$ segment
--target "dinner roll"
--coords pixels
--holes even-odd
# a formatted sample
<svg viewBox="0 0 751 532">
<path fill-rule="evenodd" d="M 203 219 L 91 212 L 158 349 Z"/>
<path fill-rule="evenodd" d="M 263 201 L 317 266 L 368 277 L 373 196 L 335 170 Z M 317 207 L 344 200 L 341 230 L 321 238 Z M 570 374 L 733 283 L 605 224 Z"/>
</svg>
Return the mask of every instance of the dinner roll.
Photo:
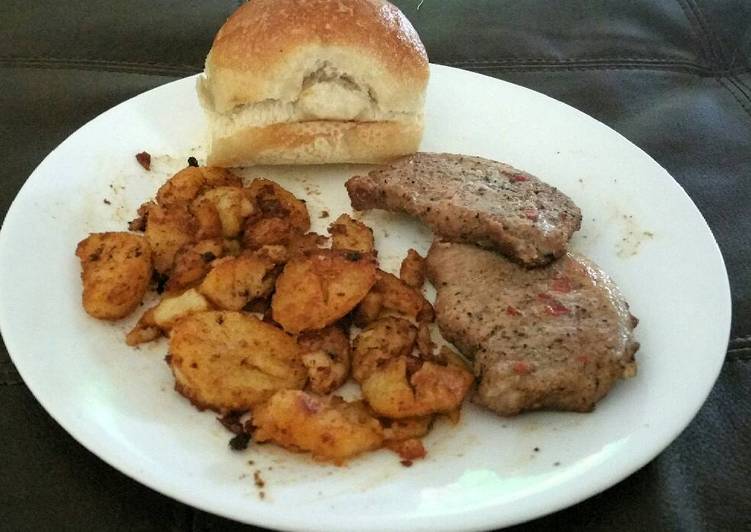
<svg viewBox="0 0 751 532">
<path fill-rule="evenodd" d="M 199 97 L 207 115 L 211 136 L 208 164 L 216 166 L 242 166 L 266 164 L 377 163 L 417 151 L 422 136 L 424 95 L 429 75 L 427 55 L 416 31 L 399 9 L 384 0 L 254 0 L 241 6 L 219 30 L 206 60 L 205 71 L 198 81 Z"/>
</svg>

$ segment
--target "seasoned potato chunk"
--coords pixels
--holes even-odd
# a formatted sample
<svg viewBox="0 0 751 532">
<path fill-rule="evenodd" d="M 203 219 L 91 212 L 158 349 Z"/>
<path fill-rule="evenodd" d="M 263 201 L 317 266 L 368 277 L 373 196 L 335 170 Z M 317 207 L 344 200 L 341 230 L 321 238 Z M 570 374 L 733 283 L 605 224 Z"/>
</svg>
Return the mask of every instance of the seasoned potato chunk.
<svg viewBox="0 0 751 532">
<path fill-rule="evenodd" d="M 358 382 L 362 382 L 380 366 L 386 361 L 393 358 L 409 355 L 415 342 L 417 331 L 415 327 L 407 320 L 395 317 L 384 317 L 372 323 L 355 338 L 353 353 L 352 370 L 353 376 Z"/>
<path fill-rule="evenodd" d="M 326 398 L 300 391 L 287 390 L 278 392 L 272 396 L 270 400 L 253 409 L 251 422 L 255 428 L 253 435 L 255 441 L 260 442 L 272 441 L 289 450 L 310 452 L 315 459 L 340 464 L 361 453 L 379 448 L 383 442 L 383 431 L 377 420 L 369 414 L 362 402 L 347 403 L 338 397 Z"/>
<path fill-rule="evenodd" d="M 280 218 L 289 220 L 294 232 L 302 234 L 308 231 L 310 227 L 309 215 L 305 203 L 273 181 L 261 178 L 257 178 L 252 181 L 248 188 L 250 196 L 254 201 L 256 206 L 260 211 L 262 218 Z"/>
<path fill-rule="evenodd" d="M 239 312 L 211 311 L 193 314 L 179 321 L 171 331 L 168 361 L 176 380 L 176 390 L 189 399 L 197 408 L 209 408 L 220 412 L 231 411 L 245 411 L 266 400 L 277 390 L 300 389 L 305 384 L 306 372 L 300 358 L 300 350 L 295 340 L 279 329 L 256 318 Z"/>
<path fill-rule="evenodd" d="M 106 233 L 94 233 L 79 243 L 75 252 L 81 261 L 83 288 L 82 300 L 84 308 L 88 314 L 95 318 L 113 320 L 125 317 L 139 306 L 148 287 L 152 273 L 152 256 L 149 244 L 142 236 L 123 232 L 108 232 Z"/>
<path fill-rule="evenodd" d="M 165 297 L 153 308 L 151 316 L 153 323 L 163 330 L 168 331 L 176 324 L 178 320 L 194 313 L 205 311 L 210 309 L 211 307 L 207 299 L 195 289 L 190 289 L 179 295 Z"/>
<path fill-rule="evenodd" d="M 378 415 L 394 418 L 422 416 L 437 413 L 448 413 L 460 406 L 468 392 L 473 381 L 473 375 L 465 368 L 450 364 L 445 366 L 430 362 L 419 363 L 419 369 L 410 374 L 408 370 L 412 361 L 407 357 L 400 357 L 386 362 L 362 382 L 362 392 L 365 399 Z"/>
<path fill-rule="evenodd" d="M 246 248 L 254 250 L 269 245 L 288 245 L 297 233 L 294 228 L 290 220 L 282 218 L 260 218 L 262 219 L 252 220 L 245 226 L 242 239 L 243 243 Z"/>
<path fill-rule="evenodd" d="M 276 266 L 272 261 L 255 256 L 242 255 L 237 257 L 229 257 L 215 261 L 211 270 L 201 284 L 199 290 L 209 301 L 219 309 L 230 310 L 241 310 L 247 303 L 256 298 L 269 296 L 273 289 L 275 277 L 272 272 Z"/>
<path fill-rule="evenodd" d="M 371 290 L 363 299 L 357 307 L 354 313 L 354 323 L 359 327 L 363 328 L 379 317 L 383 308 L 383 296 L 377 291 Z"/>
<path fill-rule="evenodd" d="M 384 430 L 384 437 L 386 441 L 402 441 L 425 436 L 431 429 L 434 419 L 433 414 L 428 416 L 404 418 L 400 419 L 392 419 L 384 418 L 380 420 Z"/>
<path fill-rule="evenodd" d="M 254 213 L 255 208 L 249 196 L 248 189 L 226 186 L 209 189 L 204 192 L 191 203 L 191 212 L 196 216 L 205 238 L 210 237 L 222 236 L 226 238 L 235 238 L 241 233 L 245 220 Z M 220 234 L 214 234 L 218 229 Z"/>
<path fill-rule="evenodd" d="M 348 379 L 350 367 L 350 344 L 348 336 L 338 327 L 333 326 L 317 331 L 310 331 L 302 334 L 297 338 L 302 352 L 302 360 L 307 369 L 309 378 L 308 385 L 313 392 L 324 395 L 330 393 L 341 386 Z"/>
<path fill-rule="evenodd" d="M 328 230 L 332 237 L 332 249 L 359 251 L 363 253 L 373 253 L 375 248 L 373 233 L 372 229 L 361 222 L 353 219 L 347 214 L 342 214 L 329 226 Z"/>
<path fill-rule="evenodd" d="M 418 290 L 423 286 L 426 275 L 426 268 L 425 259 L 421 256 L 413 249 L 409 249 L 407 255 L 403 260 L 401 264 L 399 278 L 410 287 Z"/>
<path fill-rule="evenodd" d="M 186 207 L 196 198 L 207 189 L 222 186 L 243 187 L 242 179 L 226 169 L 217 167 L 195 167 L 189 166 L 180 171 L 170 178 L 157 192 L 157 201 L 160 206 L 167 208 L 177 206 Z"/>
<path fill-rule="evenodd" d="M 170 272 L 174 264 L 176 254 L 182 247 L 195 241 L 197 226 L 194 218 L 185 208 L 179 207 L 168 209 L 152 204 L 148 210 L 146 228 L 144 234 L 152 250 L 153 256 L 154 268 L 158 273 L 166 274 Z"/>
<path fill-rule="evenodd" d="M 323 328 L 333 323 L 351 311 L 369 291 L 376 279 L 376 268 L 374 259 L 370 256 L 352 252 L 340 252 L 328 250 L 322 250 L 303 256 L 294 258 L 287 263 L 276 284 L 276 291 L 272 300 L 273 319 L 287 331 L 292 333 Z"/>
<path fill-rule="evenodd" d="M 432 321 L 434 318 L 434 313 L 431 305 L 419 291 L 409 286 L 404 282 L 392 274 L 379 270 L 377 282 L 373 290 L 381 294 L 383 309 L 395 312 L 416 321 Z"/>
<path fill-rule="evenodd" d="M 216 259 L 222 257 L 224 250 L 223 241 L 219 239 L 207 239 L 196 243 L 186 245 L 176 253 L 174 266 L 164 289 L 169 293 L 179 292 L 201 281 L 211 269 L 211 263 Z"/>
</svg>

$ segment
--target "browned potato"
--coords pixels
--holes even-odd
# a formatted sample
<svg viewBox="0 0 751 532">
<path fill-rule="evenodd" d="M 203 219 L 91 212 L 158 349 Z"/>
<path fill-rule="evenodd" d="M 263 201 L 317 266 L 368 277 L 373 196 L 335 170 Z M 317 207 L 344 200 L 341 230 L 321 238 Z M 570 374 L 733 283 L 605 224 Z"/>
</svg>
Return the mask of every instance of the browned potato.
<svg viewBox="0 0 751 532">
<path fill-rule="evenodd" d="M 328 231 L 332 236 L 332 249 L 359 251 L 363 253 L 373 253 L 375 248 L 373 233 L 372 229 L 361 222 L 353 219 L 347 214 L 342 214 L 329 226 Z"/>
<path fill-rule="evenodd" d="M 210 311 L 193 314 L 180 320 L 174 327 L 170 335 L 169 362 L 176 380 L 176 390 L 187 398 L 199 409 L 209 408 L 220 412 L 233 411 L 245 411 L 266 400 L 279 390 L 300 389 L 305 384 L 306 372 L 301 360 L 299 347 L 294 339 L 275 327 L 243 313 L 223 311 Z"/>
<path fill-rule="evenodd" d="M 258 249 L 264 246 L 271 245 L 288 245 L 297 233 L 295 231 L 290 220 L 282 218 L 263 218 L 251 221 L 245 226 L 242 239 L 244 246 L 249 249 Z"/>
<path fill-rule="evenodd" d="M 381 365 L 387 360 L 410 354 L 413 348 L 417 332 L 415 327 L 408 321 L 397 317 L 384 317 L 372 323 L 357 336 L 354 341 L 352 368 L 353 377 L 361 383 Z"/>
<path fill-rule="evenodd" d="M 205 232 L 205 238 L 220 236 L 227 238 L 237 237 L 242 231 L 245 220 L 254 213 L 255 209 L 247 189 L 227 186 L 212 188 L 204 192 L 191 203 L 191 211 L 199 222 L 201 232 Z M 215 234 L 218 230 L 220 234 Z"/>
<path fill-rule="evenodd" d="M 255 429 L 253 436 L 255 441 L 260 442 L 272 441 L 283 447 L 293 451 L 309 451 L 316 460 L 329 461 L 340 464 L 361 453 L 379 448 L 383 442 L 383 431 L 377 420 L 369 414 L 365 406 L 360 401 L 348 403 L 338 397 L 326 398 L 300 391 L 286 390 L 275 393 L 268 401 L 253 409 L 251 421 Z"/>
<path fill-rule="evenodd" d="M 376 279 L 376 269 L 375 260 L 369 255 L 364 255 L 354 252 L 342 252 L 327 250 L 321 250 L 308 255 L 293 258 L 286 265 L 276 284 L 276 291 L 272 300 L 273 319 L 289 332 L 296 333 L 307 330 L 321 329 L 333 323 L 351 311 L 369 291 Z"/>
<path fill-rule="evenodd" d="M 225 168 L 211 167 L 194 167 L 190 166 L 180 171 L 170 178 L 157 192 L 157 201 L 160 206 L 167 208 L 178 206 L 185 207 L 207 189 L 220 186 L 243 187 L 242 179 Z"/>
<path fill-rule="evenodd" d="M 153 256 L 154 268 L 158 273 L 166 274 L 170 272 L 174 265 L 176 254 L 182 247 L 195 241 L 197 226 L 194 218 L 185 208 L 177 207 L 166 209 L 157 205 L 151 205 L 148 210 L 147 222 L 145 232 L 145 236 L 152 250 Z"/>
<path fill-rule="evenodd" d="M 143 313 L 132 330 L 127 333 L 126 338 L 126 344 L 130 346 L 135 346 L 139 344 L 154 341 L 162 336 L 162 330 L 155 324 L 153 316 L 153 312 L 156 307 L 152 307 Z"/>
<path fill-rule="evenodd" d="M 248 188 L 249 192 L 261 214 L 265 218 L 280 218 L 289 220 L 295 233 L 303 234 L 308 231 L 310 227 L 309 215 L 305 203 L 297 198 L 291 193 L 273 181 L 261 178 L 257 178 L 252 181 Z"/>
<path fill-rule="evenodd" d="M 400 419 L 391 419 L 385 418 L 380 420 L 384 430 L 384 437 L 386 441 L 401 441 L 425 436 L 431 429 L 434 419 L 433 414 L 428 416 L 404 418 Z"/>
<path fill-rule="evenodd" d="M 419 291 L 409 286 L 404 282 L 392 274 L 378 270 L 378 279 L 374 289 L 382 295 L 382 305 L 383 309 L 390 310 L 416 321 L 431 321 L 435 318 L 432 306 Z"/>
<path fill-rule="evenodd" d="M 473 381 L 473 375 L 464 368 L 451 364 L 444 366 L 430 362 L 425 362 L 413 373 L 408 372 L 409 357 L 400 357 L 387 361 L 362 382 L 362 392 L 365 399 L 378 415 L 393 418 L 415 417 L 438 413 L 448 413 L 460 406 L 468 392 Z"/>
<path fill-rule="evenodd" d="M 194 313 L 211 310 L 211 306 L 208 300 L 195 289 L 190 289 L 178 294 L 165 295 L 156 305 L 144 312 L 134 328 L 126 336 L 126 344 L 133 345 L 148 342 L 159 338 L 163 332 L 169 332 L 178 320 Z"/>
<path fill-rule="evenodd" d="M 328 237 L 312 232 L 295 235 L 291 240 L 287 246 L 289 257 L 306 254 L 317 251 L 324 247 L 328 242 Z"/>
<path fill-rule="evenodd" d="M 426 270 L 425 259 L 421 256 L 413 249 L 409 249 L 407 255 L 401 264 L 399 278 L 406 284 L 412 288 L 419 290 L 423 285 L 426 277 Z"/>
<path fill-rule="evenodd" d="M 276 266 L 272 261 L 255 256 L 247 255 L 243 255 L 236 257 L 229 257 L 215 261 L 211 270 L 201 284 L 198 289 L 213 305 L 220 309 L 227 310 L 241 310 L 247 303 L 256 298 L 269 296 L 273 289 L 275 277 L 272 272 Z"/>
<path fill-rule="evenodd" d="M 385 446 L 399 455 L 404 465 L 410 465 L 412 460 L 424 458 L 427 454 L 421 440 L 417 438 L 410 438 L 408 439 L 385 442 Z"/>
<path fill-rule="evenodd" d="M 348 336 L 338 327 L 332 326 L 318 331 L 311 331 L 303 333 L 297 339 L 302 351 L 302 360 L 308 371 L 308 385 L 313 392 L 323 395 L 330 393 L 341 386 L 348 379 L 350 368 L 350 344 Z"/>
<path fill-rule="evenodd" d="M 113 320 L 123 318 L 135 310 L 141 302 L 148 286 L 152 275 L 152 253 L 148 242 L 143 236 L 122 232 L 109 232 L 105 233 L 94 233 L 79 243 L 75 252 L 81 261 L 83 288 L 82 300 L 84 308 L 88 314 L 95 318 Z"/>
<path fill-rule="evenodd" d="M 360 303 L 357 307 L 354 313 L 354 323 L 359 327 L 364 328 L 370 323 L 378 318 L 381 313 L 383 306 L 383 295 L 376 291 L 371 290 Z"/>
<path fill-rule="evenodd" d="M 200 282 L 207 274 L 211 268 L 212 261 L 223 256 L 224 250 L 223 241 L 219 239 L 209 239 L 200 241 L 195 244 L 187 244 L 176 253 L 174 267 L 166 284 L 165 289 L 167 293 L 177 293 Z"/>
<path fill-rule="evenodd" d="M 432 340 L 431 333 L 428 323 L 424 322 L 420 322 L 418 326 L 416 342 L 416 346 L 421 356 L 425 360 L 431 360 L 435 349 L 435 345 Z"/>
</svg>

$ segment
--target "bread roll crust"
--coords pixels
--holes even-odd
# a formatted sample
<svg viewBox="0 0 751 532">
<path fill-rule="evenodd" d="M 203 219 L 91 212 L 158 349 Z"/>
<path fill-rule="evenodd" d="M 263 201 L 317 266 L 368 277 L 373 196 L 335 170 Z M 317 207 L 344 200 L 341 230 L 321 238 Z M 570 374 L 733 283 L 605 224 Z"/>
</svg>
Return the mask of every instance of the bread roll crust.
<svg viewBox="0 0 751 532">
<path fill-rule="evenodd" d="M 218 112 L 224 112 L 236 106 L 270 99 L 290 102 L 298 95 L 304 74 L 317 62 L 329 61 L 342 71 L 373 88 L 383 109 L 406 111 L 413 96 L 421 96 L 429 77 L 427 55 L 416 31 L 398 8 L 383 0 L 255 0 L 244 4 L 227 20 L 216 36 L 206 62 L 207 88 L 213 96 L 213 107 Z"/>
<path fill-rule="evenodd" d="M 422 120 L 415 120 L 411 122 L 389 122 L 319 121 L 280 123 L 262 127 L 249 127 L 229 137 L 214 140 L 208 163 L 213 166 L 274 165 L 291 165 L 333 163 L 382 163 L 403 155 L 417 151 L 422 135 Z"/>
</svg>

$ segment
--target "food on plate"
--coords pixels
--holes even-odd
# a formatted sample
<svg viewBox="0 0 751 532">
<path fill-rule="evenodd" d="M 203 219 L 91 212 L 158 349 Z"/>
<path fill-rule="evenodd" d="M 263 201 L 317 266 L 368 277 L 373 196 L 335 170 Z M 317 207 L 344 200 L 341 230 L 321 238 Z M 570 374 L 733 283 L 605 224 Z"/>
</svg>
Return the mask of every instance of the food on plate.
<svg viewBox="0 0 751 532">
<path fill-rule="evenodd" d="M 399 277 L 408 286 L 415 289 L 419 289 L 423 286 L 426 276 L 425 267 L 425 260 L 415 249 L 409 249 L 407 255 L 401 263 Z"/>
<path fill-rule="evenodd" d="M 371 323 L 357 335 L 354 341 L 352 367 L 352 373 L 355 380 L 361 383 L 381 365 L 390 359 L 409 355 L 413 349 L 417 334 L 417 328 L 406 319 L 388 316 L 377 320 Z"/>
<path fill-rule="evenodd" d="M 375 249 L 373 231 L 363 223 L 352 218 L 347 214 L 342 214 L 329 226 L 328 231 L 332 236 L 332 249 L 357 251 L 363 253 L 373 253 Z"/>
<path fill-rule="evenodd" d="M 234 238 L 238 236 L 243 228 L 244 221 L 256 210 L 248 195 L 248 191 L 242 187 L 228 186 L 221 186 L 205 191 L 191 202 L 190 210 L 199 224 L 197 239 L 222 237 L 227 238 Z"/>
<path fill-rule="evenodd" d="M 204 74 L 198 82 L 197 90 L 209 124 L 211 144 L 208 160 L 211 165 L 235 167 L 262 164 L 308 164 L 354 162 L 381 162 L 416 151 L 422 138 L 424 97 L 429 75 L 428 58 L 417 33 L 399 9 L 384 0 L 255 0 L 243 4 L 218 31 L 206 60 Z"/>
<path fill-rule="evenodd" d="M 253 199 L 264 218 L 282 218 L 288 220 L 293 231 L 297 234 L 304 234 L 310 229 L 310 218 L 305 202 L 297 198 L 293 194 L 274 182 L 263 178 L 257 178 L 252 181 L 248 188 L 249 194 Z"/>
<path fill-rule="evenodd" d="M 350 342 L 349 335 L 339 327 L 331 326 L 324 329 L 306 332 L 299 335 L 297 340 L 302 352 L 301 358 L 308 372 L 308 385 L 313 392 L 323 395 L 330 393 L 345 383 L 349 376 L 351 363 Z"/>
<path fill-rule="evenodd" d="M 239 188 L 243 186 L 242 179 L 225 168 L 215 167 L 202 167 L 188 166 L 174 175 L 163 185 L 157 190 L 156 200 L 159 205 L 165 208 L 177 206 L 188 206 L 205 191 L 218 187 L 232 187 Z"/>
<path fill-rule="evenodd" d="M 90 316 L 101 319 L 116 320 L 125 317 L 135 310 L 141 302 L 149 285 L 152 273 L 152 253 L 148 242 L 142 236 L 124 232 L 92 233 L 78 244 L 76 254 L 81 261 L 83 289 L 82 300 L 84 309 Z"/>
<path fill-rule="evenodd" d="M 159 274 L 168 274 L 173 268 L 178 251 L 185 246 L 194 243 L 196 238 L 198 227 L 195 217 L 185 208 L 181 206 L 169 208 L 152 203 L 144 206 L 145 216 L 145 228 L 144 235 L 149 244 L 153 254 L 154 268 Z"/>
<path fill-rule="evenodd" d="M 164 286 L 166 293 L 178 293 L 201 282 L 211 269 L 213 261 L 223 256 L 225 252 L 225 247 L 223 239 L 219 238 L 201 240 L 193 244 L 187 244 L 178 250 L 175 256 L 173 268 Z"/>
<path fill-rule="evenodd" d="M 390 273 L 379 270 L 376 284 L 374 288 L 382 297 L 381 303 L 383 310 L 394 312 L 407 317 L 414 321 L 433 321 L 434 314 L 432 306 L 418 289 L 412 287 L 402 280 Z"/>
<path fill-rule="evenodd" d="M 329 250 L 320 250 L 305 255 L 292 258 L 285 266 L 276 283 L 276 290 L 272 299 L 273 319 L 287 331 L 294 334 L 308 330 L 320 329 L 332 324 L 350 312 L 365 296 L 376 281 L 376 262 L 372 256 L 356 252 Z"/>
<path fill-rule="evenodd" d="M 189 289 L 179 294 L 169 294 L 164 296 L 156 305 L 144 312 L 134 328 L 126 335 L 126 344 L 135 345 L 155 340 L 160 337 L 163 332 L 169 332 L 179 319 L 195 313 L 210 310 L 212 305 L 202 294 L 195 289 Z"/>
<path fill-rule="evenodd" d="M 269 296 L 273 290 L 276 277 L 275 272 L 276 264 L 271 260 L 253 255 L 242 255 L 235 257 L 228 257 L 216 260 L 198 289 L 217 309 L 239 311 L 252 300 Z"/>
<path fill-rule="evenodd" d="M 473 374 L 462 364 L 457 364 L 447 358 L 444 363 L 424 361 L 417 357 L 401 356 L 384 362 L 361 382 L 363 397 L 378 415 L 396 419 L 451 412 L 461 405 L 473 382 Z"/>
<path fill-rule="evenodd" d="M 353 208 L 359 210 L 377 208 L 408 213 L 420 219 L 446 240 L 472 243 L 495 249 L 527 266 L 543 265 L 565 253 L 570 236 L 580 227 L 581 214 L 577 206 L 565 194 L 527 173 L 502 163 L 478 157 L 451 154 L 417 153 L 372 171 L 365 176 L 354 176 L 346 184 Z"/>
<path fill-rule="evenodd" d="M 253 439 L 259 443 L 272 441 L 289 450 L 310 452 L 315 459 L 329 461 L 340 464 L 353 457 L 364 452 L 381 448 L 384 439 L 383 430 L 377 419 L 372 416 L 363 401 L 346 402 L 338 396 L 322 397 L 302 391 L 284 390 L 276 393 L 266 402 L 253 409 L 251 418 Z"/>
<path fill-rule="evenodd" d="M 219 412 L 236 411 L 246 411 L 264 401 L 280 390 L 301 389 L 305 384 L 306 372 L 300 357 L 300 349 L 295 339 L 272 325 L 266 323 L 253 316 L 238 312 L 224 311 L 209 311 L 192 314 L 178 321 L 170 333 L 168 362 L 176 380 L 175 389 L 200 409 L 208 408 Z"/>
<path fill-rule="evenodd" d="M 479 384 L 474 401 L 502 415 L 515 415 L 525 410 L 554 409 L 587 412 L 621 379 L 633 376 L 636 371 L 635 353 L 639 346 L 632 336 L 637 323 L 622 295 L 611 279 L 588 259 L 569 253 L 544 268 L 526 269 L 491 251 L 468 245 L 435 241 L 427 256 L 428 277 L 437 289 L 436 308 L 437 322 L 443 335 L 474 361 L 474 368 Z"/>
</svg>

